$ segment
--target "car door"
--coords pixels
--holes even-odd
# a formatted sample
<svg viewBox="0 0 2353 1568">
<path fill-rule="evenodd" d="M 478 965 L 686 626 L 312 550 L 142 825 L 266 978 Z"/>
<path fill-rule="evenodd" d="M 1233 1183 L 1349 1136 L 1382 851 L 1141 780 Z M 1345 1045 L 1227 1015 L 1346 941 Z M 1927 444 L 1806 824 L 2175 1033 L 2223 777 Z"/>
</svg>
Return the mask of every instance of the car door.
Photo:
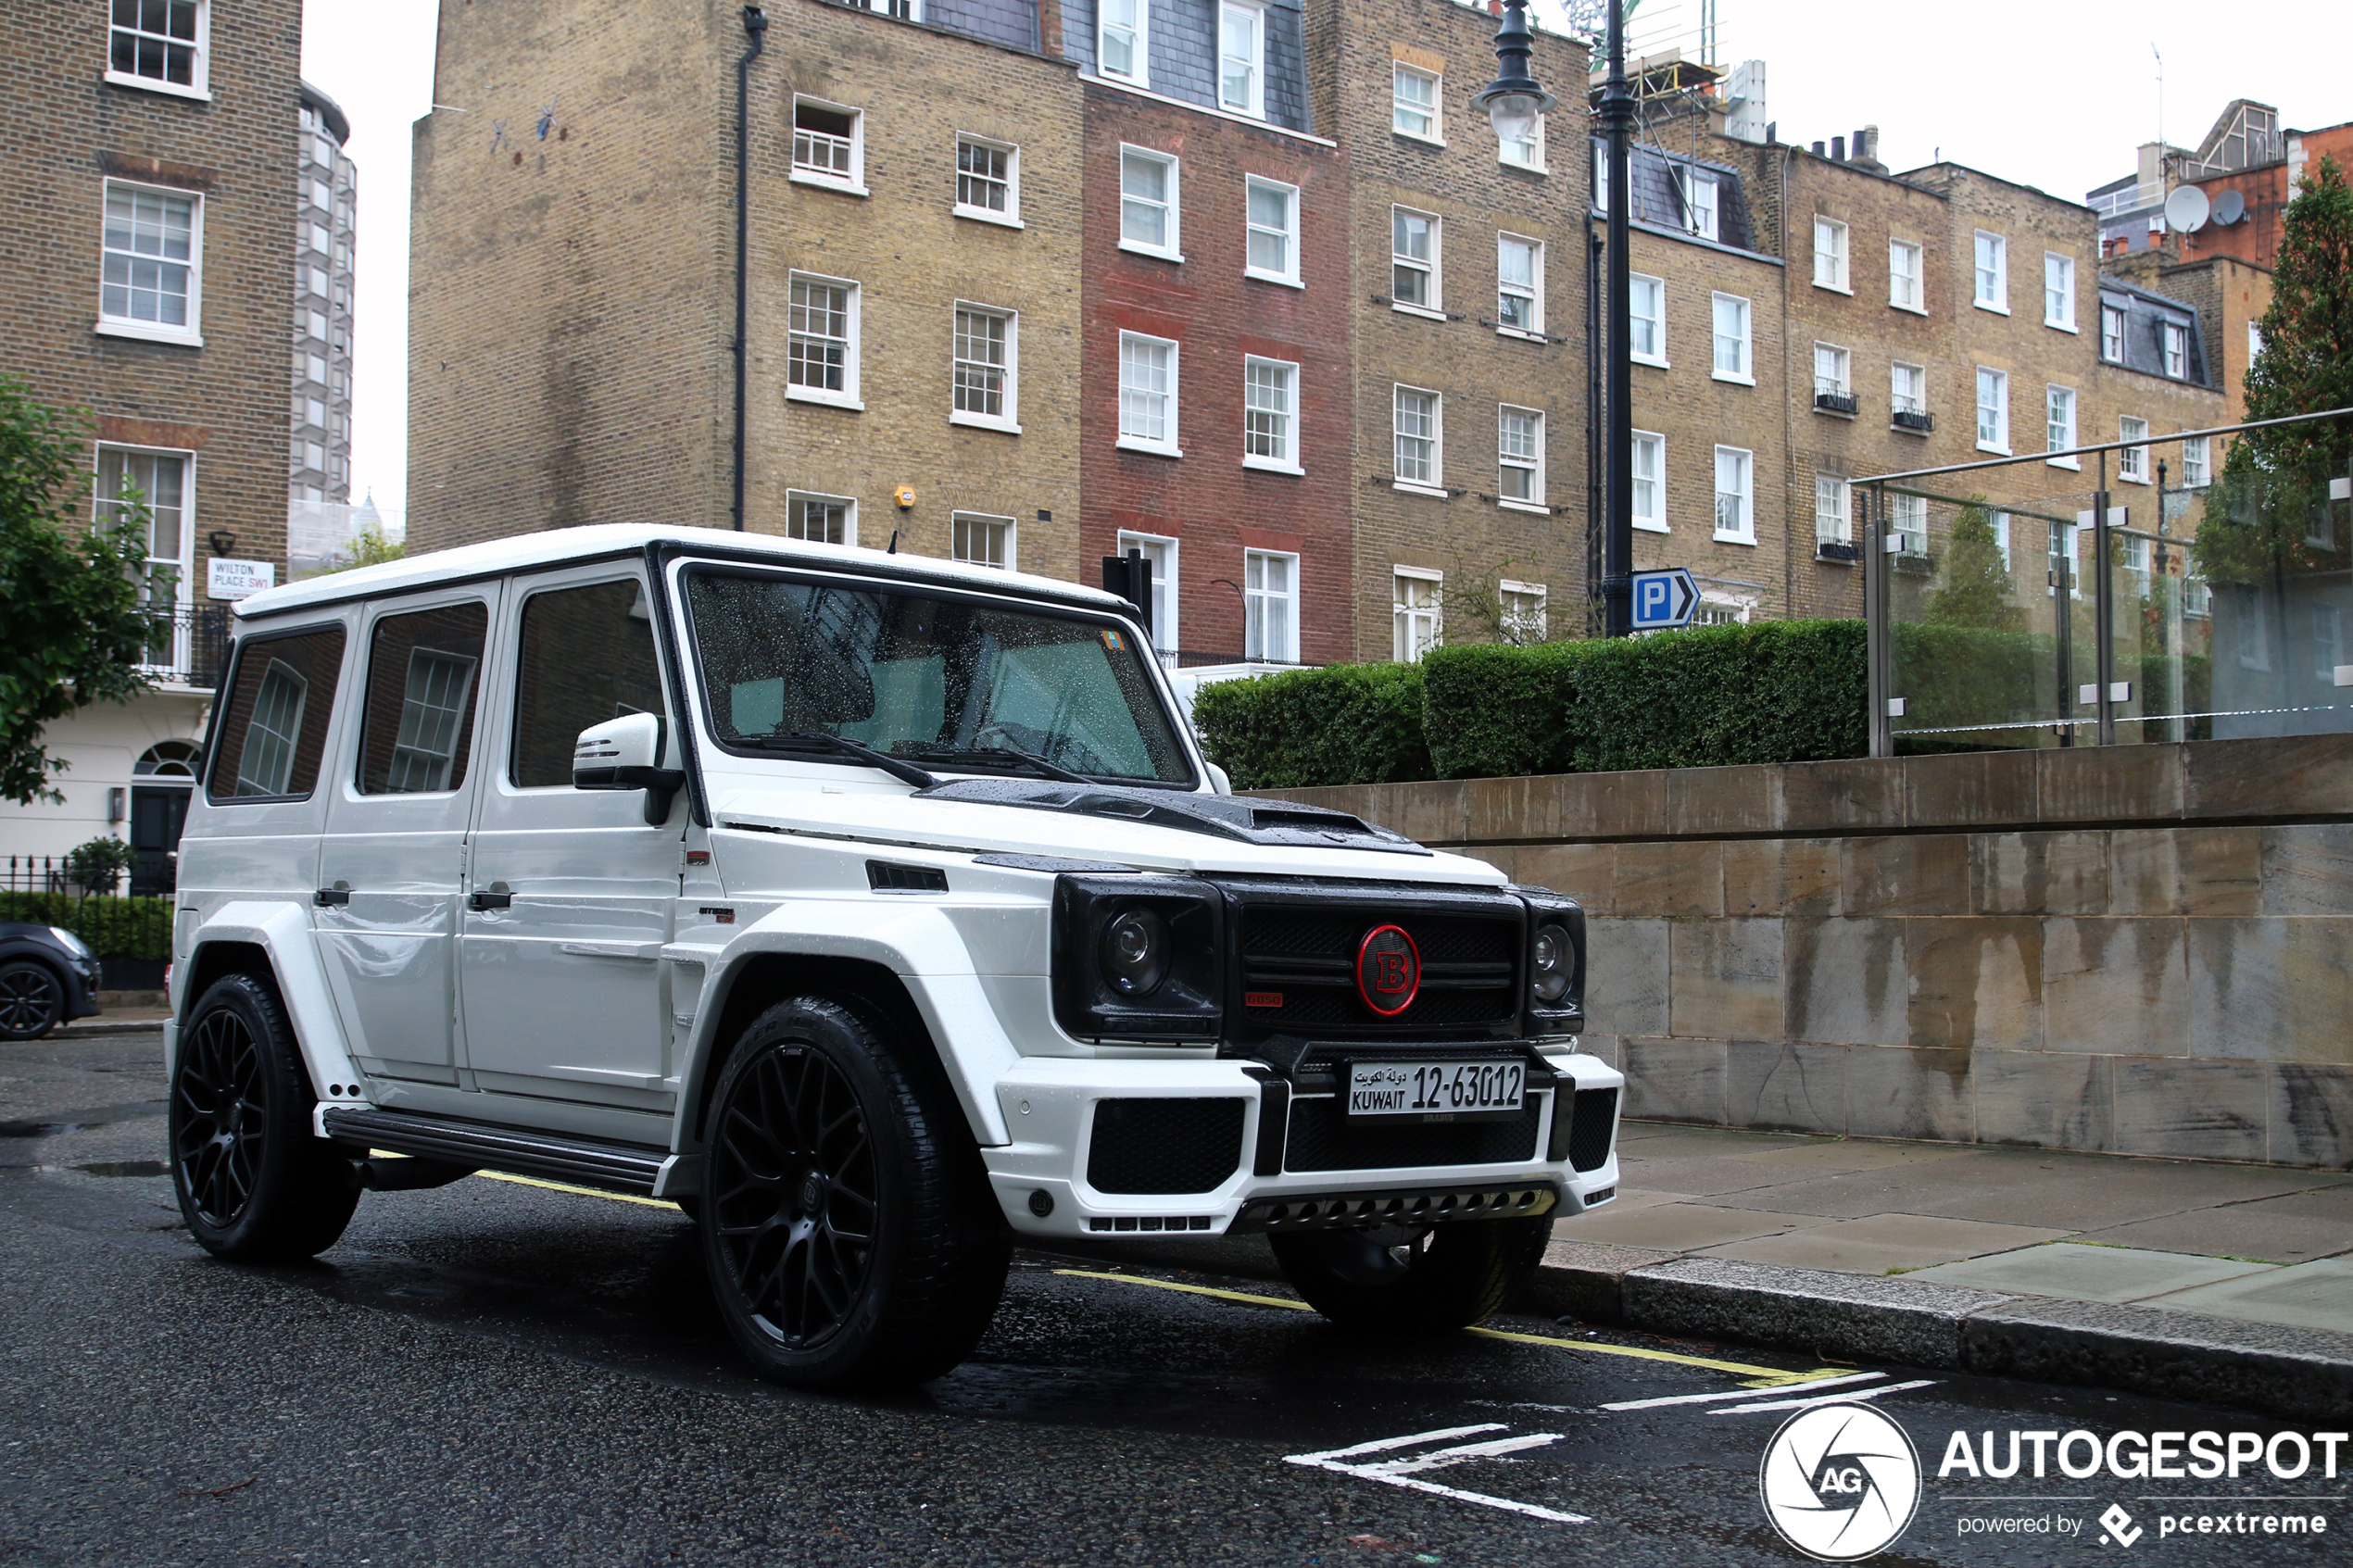
<svg viewBox="0 0 2353 1568">
<path fill-rule="evenodd" d="M 362 682 L 331 797 L 321 851 L 316 928 L 327 977 L 357 1061 L 372 1075 L 457 1085 L 455 971 L 459 902 L 463 891 L 465 840 L 480 771 L 475 756 L 484 656 L 500 590 L 494 583 L 371 604 L 361 624 Z"/>
<path fill-rule="evenodd" d="M 661 947 L 670 939 L 683 859 L 686 809 L 681 797 L 663 824 L 648 825 L 642 791 L 579 791 L 570 784 L 574 743 L 581 729 L 635 711 L 668 712 L 644 573 L 635 565 L 607 562 L 516 579 L 501 636 L 497 706 L 499 756 L 487 771 L 469 850 L 472 897 L 463 914 L 460 982 L 466 1063 L 475 1088 L 656 1113 L 673 1104 Z"/>
</svg>

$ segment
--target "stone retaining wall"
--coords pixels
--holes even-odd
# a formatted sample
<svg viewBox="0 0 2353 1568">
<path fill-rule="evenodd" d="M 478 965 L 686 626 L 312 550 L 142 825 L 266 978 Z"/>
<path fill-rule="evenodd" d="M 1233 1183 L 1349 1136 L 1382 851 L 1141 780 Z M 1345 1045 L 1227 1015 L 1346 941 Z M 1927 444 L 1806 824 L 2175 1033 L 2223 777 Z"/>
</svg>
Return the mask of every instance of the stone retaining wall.
<svg viewBox="0 0 2353 1568">
<path fill-rule="evenodd" d="M 1314 789 L 1288 795 L 1348 810 L 1584 899 L 1590 914 L 1589 1047 L 1629 1073 L 1630 1115 L 1731 1125 L 2337 1167 L 2353 1166 L 2353 736 L 2322 736 Z"/>
</svg>

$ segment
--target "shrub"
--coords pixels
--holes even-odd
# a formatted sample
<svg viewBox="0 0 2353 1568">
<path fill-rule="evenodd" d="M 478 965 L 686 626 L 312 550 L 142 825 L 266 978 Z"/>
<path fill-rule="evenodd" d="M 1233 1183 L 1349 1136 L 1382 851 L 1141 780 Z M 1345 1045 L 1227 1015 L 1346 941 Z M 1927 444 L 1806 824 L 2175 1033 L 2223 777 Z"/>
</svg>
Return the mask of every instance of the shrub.
<svg viewBox="0 0 2353 1568">
<path fill-rule="evenodd" d="M 1579 641 L 1525 646 L 1473 645 L 1434 648 L 1424 658 L 1421 724 L 1434 772 L 1424 777 L 1500 777 L 1566 771 L 1571 768 L 1570 736 L 1562 720 L 1573 699 L 1573 672 L 1582 652 L 1597 645 Z"/>
<path fill-rule="evenodd" d="M 1811 621 L 1703 627 L 1649 637 L 1581 643 L 1567 724 L 1571 733 L 1570 769 L 1578 771 L 1782 762 L 1862 756 L 1868 751 L 1866 629 L 1860 621 Z"/>
<path fill-rule="evenodd" d="M 1422 669 L 1415 664 L 1341 665 L 1213 683 L 1198 689 L 1193 721 L 1211 759 L 1229 772 L 1236 788 L 1281 789 L 1430 778 L 1429 752 L 1423 740 Z"/>
<path fill-rule="evenodd" d="M 169 958 L 173 901 L 157 897 L 100 897 L 78 898 L 65 894 L 0 892 L 0 919 L 57 926 L 74 933 L 103 959 L 124 959 L 159 961 Z"/>
<path fill-rule="evenodd" d="M 69 880 L 90 894 L 109 895 L 117 889 L 123 872 L 129 870 L 134 858 L 130 844 L 110 835 L 101 834 L 74 847 L 66 856 L 67 872 Z"/>
</svg>

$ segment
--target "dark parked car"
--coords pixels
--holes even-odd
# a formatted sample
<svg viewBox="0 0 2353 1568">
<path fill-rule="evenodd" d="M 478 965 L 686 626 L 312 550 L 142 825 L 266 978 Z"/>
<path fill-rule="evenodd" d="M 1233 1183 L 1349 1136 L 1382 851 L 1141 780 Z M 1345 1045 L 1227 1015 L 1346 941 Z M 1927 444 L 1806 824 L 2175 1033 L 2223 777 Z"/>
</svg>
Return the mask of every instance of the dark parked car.
<svg viewBox="0 0 2353 1568">
<path fill-rule="evenodd" d="M 101 971 L 96 956 L 79 937 L 62 928 L 19 922 L 0 922 L 0 1039 L 23 1040 L 43 1037 L 61 1022 L 96 1013 Z"/>
</svg>

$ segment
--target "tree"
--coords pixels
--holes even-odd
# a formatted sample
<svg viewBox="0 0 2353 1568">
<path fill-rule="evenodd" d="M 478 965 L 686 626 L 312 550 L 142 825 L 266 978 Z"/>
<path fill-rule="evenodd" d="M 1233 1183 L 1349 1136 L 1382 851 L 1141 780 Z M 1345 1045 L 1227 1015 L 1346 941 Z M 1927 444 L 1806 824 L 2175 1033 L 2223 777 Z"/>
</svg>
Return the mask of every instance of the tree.
<svg viewBox="0 0 2353 1568">
<path fill-rule="evenodd" d="M 378 525 L 364 526 L 354 537 L 348 548 L 333 558 L 333 562 L 320 570 L 322 575 L 405 558 L 405 542 L 392 540 Z"/>
<path fill-rule="evenodd" d="M 68 764 L 44 752 L 44 727 L 97 701 L 122 701 L 151 685 L 139 669 L 154 629 L 142 606 L 142 578 L 147 558 L 147 517 L 139 498 L 132 495 L 107 524 L 87 521 L 89 434 L 85 411 L 53 409 L 36 400 L 23 382 L 0 373 L 0 609 L 8 631 L 0 643 L 0 797 L 22 805 L 63 799 L 51 782 Z"/>
<path fill-rule="evenodd" d="M 1961 508 L 1950 533 L 1943 564 L 1944 583 L 1929 601 L 1924 617 L 1929 623 L 2010 631 L 2023 629 L 2024 610 L 2015 602 L 2013 583 L 1982 496 L 1973 496 Z"/>
<path fill-rule="evenodd" d="M 1473 571 L 1458 551 L 1453 554 L 1453 569 L 1446 574 L 1439 595 L 1444 625 L 1460 640 L 1475 640 L 1521 646 L 1558 639 L 1564 633 L 1554 628 L 1549 605 L 1530 616 L 1525 611 L 1526 601 L 1507 598 L 1503 584 L 1511 580 L 1515 569 L 1532 566 L 1532 558 L 1509 557 L 1491 568 Z"/>
</svg>

